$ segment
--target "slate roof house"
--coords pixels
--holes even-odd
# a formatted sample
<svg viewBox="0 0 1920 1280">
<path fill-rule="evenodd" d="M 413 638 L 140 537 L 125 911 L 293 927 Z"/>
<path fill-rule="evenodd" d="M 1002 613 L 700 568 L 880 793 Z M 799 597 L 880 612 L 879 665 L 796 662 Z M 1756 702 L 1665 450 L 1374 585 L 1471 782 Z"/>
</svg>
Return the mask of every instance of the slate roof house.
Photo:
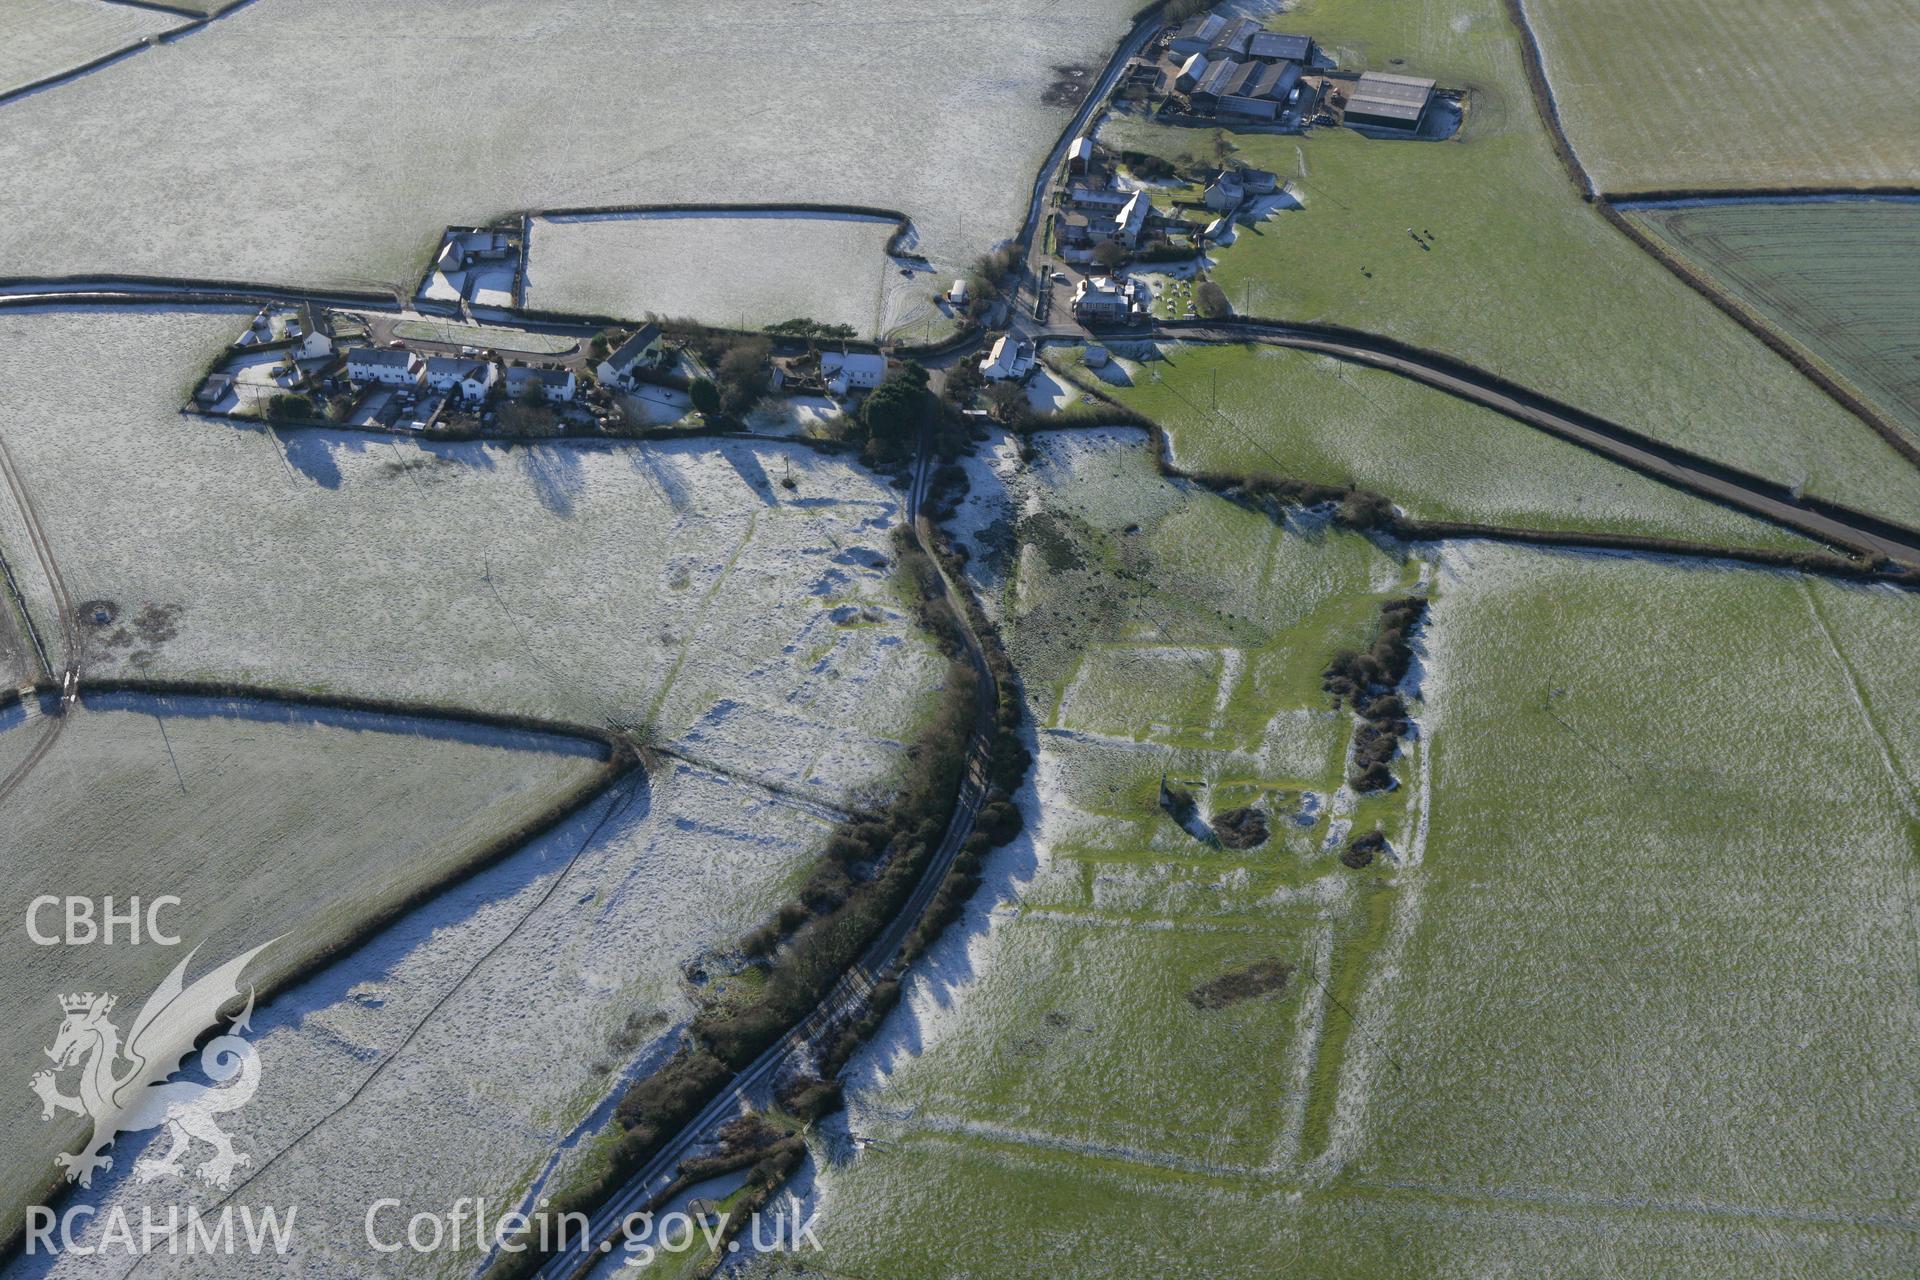
<svg viewBox="0 0 1920 1280">
<path fill-rule="evenodd" d="M 599 365 L 596 371 L 601 383 L 623 389 L 631 389 L 633 382 L 632 372 L 639 364 L 656 362 L 662 350 L 662 333 L 658 324 L 648 323 L 643 325 L 604 360 Z"/>
<path fill-rule="evenodd" d="M 416 384 L 420 381 L 423 371 L 420 357 L 412 351 L 367 347 L 351 350 L 347 356 L 347 374 L 350 382 L 359 383 L 377 382 L 397 386 Z"/>
</svg>

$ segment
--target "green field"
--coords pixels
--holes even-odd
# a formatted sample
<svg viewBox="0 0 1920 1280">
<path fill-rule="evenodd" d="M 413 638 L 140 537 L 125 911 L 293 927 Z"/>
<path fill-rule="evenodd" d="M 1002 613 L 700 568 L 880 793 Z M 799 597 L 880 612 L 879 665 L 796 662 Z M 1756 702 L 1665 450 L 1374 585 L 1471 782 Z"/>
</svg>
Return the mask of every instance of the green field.
<svg viewBox="0 0 1920 1280">
<path fill-rule="evenodd" d="M 1912 891 L 1920 849 L 1920 678 L 1896 654 L 1920 618 L 1910 597 L 1766 572 L 1464 544 L 1442 554 L 1422 691 L 1430 821 L 1423 852 L 1368 898 L 1330 936 L 1362 942 L 1333 984 L 1354 1020 L 1247 1014 L 1242 1035 L 1221 1041 L 1173 995 L 1245 921 L 1243 885 L 1268 908 L 1260 944 L 1292 958 L 1313 953 L 1303 918 L 1344 919 L 1339 895 L 1287 895 L 1226 874 L 1172 893 L 1167 852 L 1124 859 L 1121 836 L 1089 867 L 1103 827 L 1080 816 L 1081 796 L 1104 788 L 1041 731 L 1039 867 L 976 930 L 961 959 L 931 964 L 962 984 L 909 1007 L 914 1023 L 851 1094 L 850 1127 L 878 1142 L 820 1173 L 825 1274 L 913 1278 L 934 1255 L 952 1275 L 1477 1276 L 1904 1277 L 1915 1254 L 1920 1005 Z M 1332 1067 L 1302 1069 L 1302 1048 L 1345 1028 Z M 1095 940 L 1097 926 L 1119 917 L 1158 928 Z M 1334 1096 L 1293 1116 L 1303 1078 Z"/>
<path fill-rule="evenodd" d="M 1423 753 L 1416 741 L 1398 763 L 1399 789 L 1361 800 L 1342 785 L 1352 716 L 1332 709 L 1318 678 L 1336 648 L 1367 642 L 1381 599 L 1411 589 L 1421 573 L 1355 536 L 1286 523 L 1156 475 L 1138 432 L 1042 433 L 1030 467 L 1002 443 L 989 466 L 972 466 L 973 496 L 959 522 L 971 572 L 1004 626 L 1038 729 L 1036 865 L 971 937 L 941 943 L 903 1017 L 911 1027 L 866 1057 L 885 1084 L 854 1092 L 852 1125 L 903 1147 L 1067 1154 L 1077 1177 L 1100 1169 L 1102 1152 L 1165 1177 L 1176 1201 L 1183 1172 L 1204 1169 L 1275 1196 L 1326 1146 L 1347 1032 L 1337 1003 L 1353 998 L 1402 873 L 1388 860 L 1356 872 L 1334 858 L 1348 830 L 1379 825 L 1404 861 L 1418 859 Z M 1162 778 L 1195 791 L 1203 815 L 1253 803 L 1269 813 L 1270 840 L 1243 851 L 1199 841 L 1159 807 Z M 1265 960 L 1287 969 L 1280 987 L 1211 1008 L 1193 998 L 1209 984 Z M 874 1255 L 857 1248 L 828 1262 L 862 1274 Z M 834 1181 L 865 1188 L 866 1161 Z M 910 1206 L 884 1200 L 888 1219 L 917 1216 Z M 1086 1273 L 1109 1274 L 1102 1244 Z M 980 1254 L 962 1250 L 959 1272 L 980 1266 Z"/>
<path fill-rule="evenodd" d="M 1914 147 L 1914 124 L 1920 117 L 1920 81 L 1912 72 L 1920 53 L 1920 23 L 1907 0 L 1769 0 L 1730 5 L 1709 0 L 1527 0 L 1526 8 L 1565 127 L 1584 166 L 1602 191 L 1898 184 L 1920 181 L 1920 154 Z"/>
<path fill-rule="evenodd" d="M 1240 347 L 1162 345 L 1159 359 L 1107 369 L 1108 393 L 1167 427 L 1177 463 L 1196 471 L 1354 485 L 1385 494 L 1415 518 L 1485 523 L 1532 529 L 1596 531 L 1657 536 L 1730 545 L 1809 550 L 1814 544 L 1786 530 L 1691 496 L 1493 412 L 1388 373 L 1346 364 L 1324 356 L 1255 345 Z M 1090 380 L 1097 375 L 1075 362 L 1073 376 Z"/>
<path fill-rule="evenodd" d="M 1920 960 L 1913 888 L 1920 847 L 1913 667 L 1885 642 L 1920 623 L 1912 596 L 1794 577 L 1463 546 L 1443 563 L 1430 671 L 1435 794 L 1422 906 L 1395 983 L 1380 993 L 1381 1047 L 1410 1069 L 1376 1074 L 1357 1121 L 1343 1176 L 1362 1187 L 1411 1187 L 1467 1203 L 1554 1202 L 1697 1216 L 1724 1224 L 1731 1272 L 1741 1229 L 1790 1232 L 1794 1222 L 1824 1221 L 1834 1254 L 1806 1275 L 1891 1274 L 1841 1264 L 1847 1239 L 1899 1241 L 1910 1264 L 1920 1237 L 1912 1190 L 1920 1163 L 1912 1122 L 1920 1106 Z"/>
<path fill-rule="evenodd" d="M 1582 203 L 1553 152 L 1526 85 L 1518 35 L 1498 0 L 1453 0 L 1421 6 L 1354 0 L 1307 0 L 1275 24 L 1312 34 L 1348 68 L 1387 67 L 1427 76 L 1469 93 L 1465 126 L 1453 142 L 1381 141 L 1340 129 L 1318 129 L 1305 137 L 1231 134 L 1240 161 L 1279 173 L 1306 206 L 1241 229 L 1212 272 L 1237 309 L 1288 320 L 1335 322 L 1436 349 L 1685 448 L 1877 513 L 1920 525 L 1920 486 L 1911 467 L 1884 441 Z M 1189 152 L 1208 137 L 1190 130 L 1151 127 L 1134 117 L 1102 130 L 1109 140 Z"/>
<path fill-rule="evenodd" d="M 314 721 L 297 712 L 286 719 L 214 716 L 184 709 L 158 716 L 127 710 L 75 710 L 56 744 L 5 807 L 8 880 L 0 903 L 10 924 L 6 937 L 8 1072 L 24 1088 L 60 1023 L 57 993 L 88 990 L 116 992 L 127 1018 L 193 946 L 203 948 L 191 978 L 269 939 L 280 939 L 249 974 L 261 984 L 275 982 L 351 936 L 365 921 L 456 872 L 486 846 L 602 777 L 593 757 L 495 746 L 399 731 L 404 721 L 387 731 Z M 182 939 L 179 946 L 35 946 L 24 928 L 30 901 L 43 894 L 146 899 L 171 894 L 183 900 L 161 920 Z M 0 1137 L 9 1177 L 0 1204 L 0 1236 L 12 1231 L 25 1203 L 53 1173 L 52 1153 L 80 1136 L 74 1118 L 44 1125 L 31 1101 L 5 1110 Z M 17 710 L 0 733 L 0 771 L 10 771 L 48 726 L 45 719 L 20 724 Z M 58 912 L 43 912 L 42 929 L 57 929 Z"/>
<path fill-rule="evenodd" d="M 1750 202 L 1670 208 L 1644 208 L 1628 213 L 1756 314 L 1915 432 L 1920 432 L 1920 283 L 1916 283 L 1916 255 L 1920 253 L 1920 202 L 1887 200 L 1832 202 Z"/>
</svg>

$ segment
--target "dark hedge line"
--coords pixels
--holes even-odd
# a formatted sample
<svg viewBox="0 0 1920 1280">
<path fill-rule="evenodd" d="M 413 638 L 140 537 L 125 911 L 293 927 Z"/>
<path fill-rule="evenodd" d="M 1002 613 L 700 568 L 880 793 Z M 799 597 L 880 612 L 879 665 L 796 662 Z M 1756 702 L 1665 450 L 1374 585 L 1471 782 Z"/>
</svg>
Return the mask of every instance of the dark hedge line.
<svg viewBox="0 0 1920 1280">
<path fill-rule="evenodd" d="M 935 717 L 908 749 L 908 772 L 894 801 L 879 821 L 860 819 L 839 826 L 799 895 L 739 942 L 742 951 L 766 966 L 768 976 L 758 999 L 744 1008 L 703 1013 L 694 1019 L 686 1041 L 662 1068 L 630 1087 L 615 1109 L 622 1129 L 603 1175 L 554 1199 L 549 1212 L 591 1212 L 629 1179 L 661 1145 L 686 1126 L 735 1075 L 812 1009 L 900 909 L 941 838 L 958 797 L 971 732 L 978 677 L 969 663 L 959 659 L 959 625 L 931 563 L 910 534 L 894 541 L 899 568 L 910 585 L 917 614 L 951 657 L 945 694 Z M 838 1085 L 810 1078 L 790 1100 L 806 1114 L 838 1103 Z M 897 995 L 897 983 L 878 983 L 864 1015 L 849 1032 L 868 1035 Z M 531 1274 L 541 1260 L 532 1250 L 503 1260 L 501 1274 L 510 1278 Z M 850 1053 L 857 1040 L 840 1049 L 849 1031 L 842 1031 L 828 1054 Z"/>
<path fill-rule="evenodd" d="M 1480 523 L 1421 520 L 1401 515 L 1387 496 L 1350 486 L 1338 486 L 1288 479 L 1250 478 L 1227 474 L 1189 471 L 1173 463 L 1165 429 L 1156 421 L 1110 399 L 1104 389 L 1062 367 L 1055 370 L 1103 406 L 1079 404 L 1066 413 L 1033 418 L 1027 430 L 1065 429 L 1083 426 L 1136 426 L 1148 432 L 1154 466 L 1166 478 L 1198 484 L 1234 501 L 1269 499 L 1287 507 L 1327 507 L 1333 525 L 1350 531 L 1385 534 L 1406 542 L 1477 538 L 1539 546 L 1619 551 L 1718 559 L 1858 581 L 1876 581 L 1920 591 L 1920 569 L 1882 568 L 1880 562 L 1834 551 L 1796 551 L 1731 547 L 1672 538 L 1599 532 L 1533 530 Z"/>
<path fill-rule="evenodd" d="M 1379 630 L 1367 651 L 1343 650 L 1333 655 L 1323 673 L 1323 689 L 1333 695 L 1335 708 L 1348 703 L 1362 720 L 1355 733 L 1354 757 L 1348 783 L 1362 793 L 1389 789 L 1394 782 L 1389 764 L 1411 726 L 1404 702 L 1396 690 L 1410 668 L 1412 653 L 1410 636 L 1426 615 L 1428 600 L 1420 595 L 1392 599 L 1381 605 Z"/>
</svg>

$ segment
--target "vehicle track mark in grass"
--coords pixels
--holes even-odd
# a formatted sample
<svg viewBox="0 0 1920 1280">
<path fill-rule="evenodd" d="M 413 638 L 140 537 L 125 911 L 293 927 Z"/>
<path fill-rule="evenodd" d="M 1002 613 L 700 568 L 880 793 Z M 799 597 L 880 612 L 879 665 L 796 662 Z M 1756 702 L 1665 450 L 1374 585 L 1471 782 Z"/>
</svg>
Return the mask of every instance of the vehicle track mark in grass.
<svg viewBox="0 0 1920 1280">
<path fill-rule="evenodd" d="M 475 959 L 454 983 L 429 1006 L 401 1041 L 383 1056 L 371 1072 L 331 1108 L 264 1161 L 252 1167 L 250 1172 L 204 1212 L 215 1215 L 248 1185 L 262 1176 L 285 1156 L 360 1098 L 391 1064 L 396 1063 L 435 1015 L 460 992 L 489 960 L 513 940 L 532 917 L 556 894 L 586 851 L 593 846 L 603 830 L 629 810 L 636 798 L 648 791 L 645 769 L 635 769 L 612 782 L 601 796 L 607 809 L 583 836 L 571 855 L 556 871 L 549 883 L 507 931 Z M 126 1274 L 125 1280 L 138 1274 L 149 1257 L 159 1256 L 158 1252 L 142 1255 Z"/>
<path fill-rule="evenodd" d="M 700 630 L 709 606 L 730 578 L 739 560 L 754 539 L 761 508 L 748 511 L 745 531 L 712 583 L 701 599 L 699 607 L 687 625 L 680 649 L 648 708 L 646 719 L 647 724 L 656 724 L 666 699 Z"/>
<path fill-rule="evenodd" d="M 1873 738 L 1896 801 L 1907 815 L 1912 829 L 1920 829 L 1920 809 L 1905 783 L 1891 743 L 1873 715 L 1856 672 L 1840 646 L 1819 606 L 1811 583 L 1802 577 L 1798 582 L 1809 611 L 1835 661 L 1841 670 L 1859 715 Z M 1916 983 L 1920 983 L 1920 891 L 1916 890 L 1913 850 L 1909 849 L 1903 858 L 1896 854 L 1901 866 L 1901 877 L 1907 908 L 1905 915 Z"/>
</svg>

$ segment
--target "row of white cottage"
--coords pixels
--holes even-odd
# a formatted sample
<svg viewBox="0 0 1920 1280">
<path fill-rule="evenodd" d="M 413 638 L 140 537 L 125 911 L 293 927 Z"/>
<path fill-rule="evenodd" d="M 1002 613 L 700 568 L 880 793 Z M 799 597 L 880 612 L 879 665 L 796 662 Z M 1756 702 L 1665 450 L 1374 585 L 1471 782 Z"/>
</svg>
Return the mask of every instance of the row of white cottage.
<svg viewBox="0 0 1920 1280">
<path fill-rule="evenodd" d="M 571 370 L 525 365 L 502 366 L 494 360 L 473 356 L 433 356 L 424 358 L 407 349 L 363 347 L 348 351 L 346 359 L 348 381 L 357 384 L 379 384 L 397 387 L 419 387 L 423 382 L 427 390 L 455 395 L 470 405 L 481 403 L 503 382 L 507 396 L 519 399 L 536 385 L 548 403 L 571 403 L 577 392 L 577 379 Z"/>
</svg>

